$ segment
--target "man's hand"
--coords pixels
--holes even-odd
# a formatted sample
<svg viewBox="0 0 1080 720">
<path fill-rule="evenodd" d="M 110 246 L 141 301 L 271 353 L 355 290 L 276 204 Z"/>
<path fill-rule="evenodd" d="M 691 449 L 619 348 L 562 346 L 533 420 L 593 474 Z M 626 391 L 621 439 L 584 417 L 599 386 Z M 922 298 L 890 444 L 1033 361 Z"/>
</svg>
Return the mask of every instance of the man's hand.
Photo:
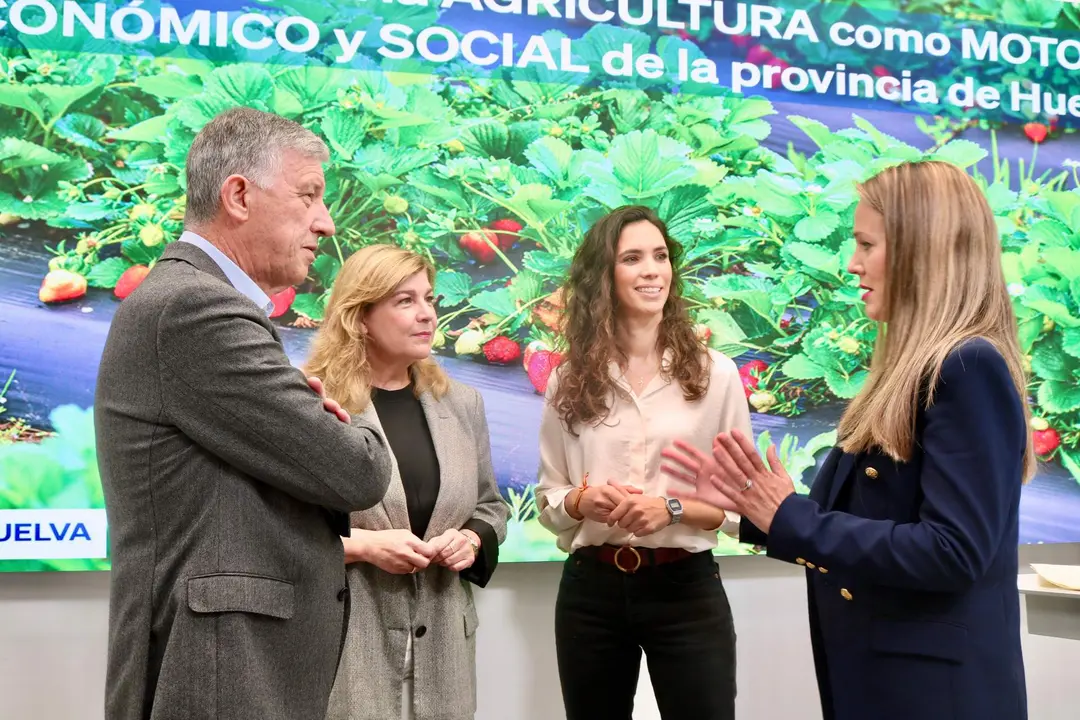
<svg viewBox="0 0 1080 720">
<path fill-rule="evenodd" d="M 307 379 L 308 384 L 323 400 L 324 409 L 329 412 L 337 416 L 340 421 L 347 424 L 351 423 L 351 418 L 348 412 L 342 408 L 338 402 L 332 399 L 326 397 L 324 387 L 322 381 L 318 378 L 310 375 Z"/>
</svg>

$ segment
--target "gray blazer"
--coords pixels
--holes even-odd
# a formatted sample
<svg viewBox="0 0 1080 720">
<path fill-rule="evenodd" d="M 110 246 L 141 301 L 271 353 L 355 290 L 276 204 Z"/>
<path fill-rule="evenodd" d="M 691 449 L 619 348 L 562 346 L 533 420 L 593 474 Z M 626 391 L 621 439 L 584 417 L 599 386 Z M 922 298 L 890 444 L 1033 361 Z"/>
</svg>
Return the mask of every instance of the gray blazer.
<svg viewBox="0 0 1080 720">
<path fill-rule="evenodd" d="M 470 584 L 460 575 L 438 565 L 406 576 L 388 573 L 368 563 L 348 565 L 348 580 L 354 602 L 342 662 L 330 703 L 329 720 L 396 720 L 401 717 L 401 692 L 408 634 L 413 635 L 414 711 L 416 720 L 463 720 L 474 717 L 476 705 L 475 634 L 478 622 Z M 461 528 L 475 518 L 492 527 L 500 544 L 505 538 L 509 507 L 500 496 L 492 467 L 488 429 L 482 398 L 474 388 L 452 381 L 450 391 L 438 401 L 428 392 L 420 396 L 440 467 L 440 489 L 424 540 L 430 540 L 450 528 Z M 381 505 L 352 515 L 352 527 L 374 530 L 410 528 L 405 493 L 395 460 L 390 485 Z M 356 420 L 381 427 L 372 404 Z M 483 544 L 490 575 L 497 556 L 486 540 Z M 486 577 L 473 580 L 486 584 Z"/>
<path fill-rule="evenodd" d="M 390 478 L 390 457 L 382 435 L 359 421 L 351 427 L 327 413 L 299 370 L 291 365 L 265 312 L 231 286 L 214 261 L 193 244 L 173 242 L 137 290 L 120 304 L 109 332 L 100 367 L 95 404 L 98 459 L 110 529 L 112 563 L 105 717 L 109 720 L 323 720 L 341 651 L 347 594 L 340 534 L 347 531 L 347 511 L 370 508 L 381 500 Z"/>
</svg>

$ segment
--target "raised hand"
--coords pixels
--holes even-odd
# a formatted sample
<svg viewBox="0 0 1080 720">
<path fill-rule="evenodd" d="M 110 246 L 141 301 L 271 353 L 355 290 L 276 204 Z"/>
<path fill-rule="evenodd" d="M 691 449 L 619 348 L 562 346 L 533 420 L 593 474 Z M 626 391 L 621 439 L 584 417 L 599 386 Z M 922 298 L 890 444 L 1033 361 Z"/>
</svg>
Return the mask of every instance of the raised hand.
<svg viewBox="0 0 1080 720">
<path fill-rule="evenodd" d="M 712 478 L 722 472 L 714 457 L 682 440 L 676 440 L 673 444 L 663 450 L 661 454 L 664 460 L 661 466 L 661 471 L 676 480 L 691 486 L 692 490 L 674 486 L 671 490 L 672 495 L 696 500 L 727 511 L 735 511 L 735 504 L 713 484 Z"/>
</svg>

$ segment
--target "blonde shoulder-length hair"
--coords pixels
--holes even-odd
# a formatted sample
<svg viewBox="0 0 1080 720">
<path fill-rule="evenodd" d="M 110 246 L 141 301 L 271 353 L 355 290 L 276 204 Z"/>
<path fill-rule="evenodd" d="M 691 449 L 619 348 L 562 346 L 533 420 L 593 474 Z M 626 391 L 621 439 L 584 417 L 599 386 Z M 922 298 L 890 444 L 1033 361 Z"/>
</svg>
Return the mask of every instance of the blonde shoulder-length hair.
<svg viewBox="0 0 1080 720">
<path fill-rule="evenodd" d="M 396 246 L 379 244 L 365 247 L 349 257 L 338 272 L 326 310 L 324 319 L 313 340 L 305 370 L 323 381 L 327 396 L 335 399 L 350 413 L 361 413 L 370 404 L 372 371 L 367 350 L 367 339 L 361 328 L 361 321 L 369 308 L 391 295 L 402 282 L 422 271 L 434 285 L 435 271 L 432 265 L 420 255 Z M 431 357 L 412 363 L 410 373 L 417 396 L 429 391 L 437 399 L 445 395 L 450 386 L 449 377 Z"/>
<path fill-rule="evenodd" d="M 1033 476 L 1037 464 L 1032 448 L 1027 388 L 1016 322 L 1003 273 L 997 224 L 986 198 L 974 180 L 958 167 L 938 160 L 903 163 L 880 173 L 858 187 L 861 199 L 884 217 L 887 271 L 884 305 L 887 309 L 887 322 L 880 325 L 867 382 L 841 418 L 838 430 L 841 447 L 850 454 L 877 448 L 900 462 L 911 459 L 919 400 L 930 407 L 945 358 L 965 341 L 983 337 L 1002 354 L 1023 405 L 1028 432 L 1023 481 Z"/>
</svg>

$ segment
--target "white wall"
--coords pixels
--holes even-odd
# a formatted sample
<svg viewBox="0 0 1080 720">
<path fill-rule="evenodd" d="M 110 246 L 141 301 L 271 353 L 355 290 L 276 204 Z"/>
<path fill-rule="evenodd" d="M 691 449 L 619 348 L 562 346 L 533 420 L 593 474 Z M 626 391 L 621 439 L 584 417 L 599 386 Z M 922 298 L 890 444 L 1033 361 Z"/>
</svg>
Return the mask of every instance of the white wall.
<svg viewBox="0 0 1080 720">
<path fill-rule="evenodd" d="M 104 573 L 0 575 L 0 720 L 101 720 L 107 621 L 108 576 Z M 798 568 L 762 558 L 721 558 L 721 570 L 734 611 L 739 645 L 739 720 L 820 720 L 807 631 L 804 582 Z M 477 720 L 562 720 L 552 632 L 554 599 L 559 577 L 559 564 L 502 565 L 490 587 L 477 593 L 481 622 L 478 645 L 479 709 Z M 1080 663 L 1080 642 L 1025 635 L 1031 718 L 1038 720 L 1076 720 L 1076 707 L 1070 695 Z M 1080 545 L 1023 547 L 1023 561 L 1080 563 Z M 646 677 L 643 673 L 635 715 L 636 720 L 657 720 L 659 716 Z"/>
</svg>

